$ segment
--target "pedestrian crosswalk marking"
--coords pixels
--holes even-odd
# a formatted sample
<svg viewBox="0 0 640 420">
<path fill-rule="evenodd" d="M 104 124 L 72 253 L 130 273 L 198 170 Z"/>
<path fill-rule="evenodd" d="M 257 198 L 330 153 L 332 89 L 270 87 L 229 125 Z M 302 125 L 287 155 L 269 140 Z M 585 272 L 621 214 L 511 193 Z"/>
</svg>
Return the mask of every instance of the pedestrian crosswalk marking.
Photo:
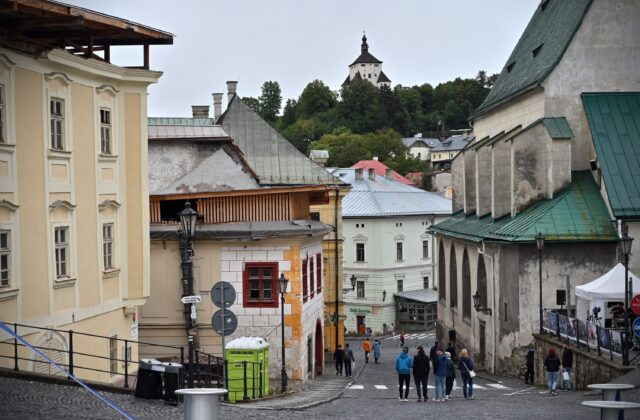
<svg viewBox="0 0 640 420">
<path fill-rule="evenodd" d="M 499 389 L 508 389 L 508 387 L 501 384 L 484 384 L 490 387 L 490 388 L 480 385 L 474 384 L 473 386 L 474 390 L 478 390 L 478 389 L 482 390 Z M 365 386 L 361 384 L 354 384 L 346 387 L 347 389 L 354 390 L 364 390 Z M 380 390 L 385 390 L 390 389 L 385 385 L 374 385 L 375 389 Z M 454 384 L 453 391 L 462 390 L 462 388 Z M 431 389 L 432 390 L 436 388 L 432 385 L 427 385 L 427 389 Z M 414 390 L 414 387 L 410 387 L 409 390 Z M 396 388 L 400 387 L 396 384 Z"/>
<path fill-rule="evenodd" d="M 474 384 L 473 387 L 475 389 L 488 389 L 484 387 L 479 385 Z"/>
<path fill-rule="evenodd" d="M 376 389 L 383 390 L 388 389 L 388 387 L 384 385 L 374 385 Z"/>
<path fill-rule="evenodd" d="M 359 385 L 355 384 L 355 385 L 348 386 L 348 389 L 355 390 L 362 390 L 364 389 L 364 385 Z"/>
<path fill-rule="evenodd" d="M 435 337 L 435 334 L 431 333 L 413 333 L 405 336 L 405 340 L 415 340 L 413 339 L 421 340 L 429 338 Z M 395 335 L 393 336 L 387 337 L 382 340 L 399 340 L 400 336 L 401 335 Z"/>
<path fill-rule="evenodd" d="M 507 387 L 501 384 L 497 384 L 498 383 L 494 384 L 487 384 L 488 386 L 498 389 L 506 389 Z"/>
</svg>

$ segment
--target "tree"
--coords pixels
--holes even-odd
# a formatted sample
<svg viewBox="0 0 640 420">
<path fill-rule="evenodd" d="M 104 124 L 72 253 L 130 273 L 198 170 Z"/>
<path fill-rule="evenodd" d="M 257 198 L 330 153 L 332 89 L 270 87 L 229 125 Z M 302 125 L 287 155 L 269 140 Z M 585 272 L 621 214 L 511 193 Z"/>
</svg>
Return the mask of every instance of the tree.
<svg viewBox="0 0 640 420">
<path fill-rule="evenodd" d="M 384 120 L 384 126 L 387 128 L 391 128 L 405 135 L 408 135 L 406 127 L 409 117 L 402 106 L 402 104 L 396 93 L 387 86 L 385 85 L 379 88 L 379 98 Z"/>
<path fill-rule="evenodd" d="M 283 131 L 283 135 L 299 150 L 304 154 L 308 154 L 309 143 L 320 138 L 326 131 L 322 124 L 312 117 L 308 119 L 300 119 Z"/>
<path fill-rule="evenodd" d="M 281 90 L 278 81 L 266 81 L 262 86 L 262 95 L 258 98 L 260 105 L 260 114 L 267 122 L 272 123 L 275 121 L 281 107 L 282 101 Z"/>
<path fill-rule="evenodd" d="M 283 115 L 281 121 L 282 127 L 287 127 L 295 123 L 297 118 L 297 104 L 296 100 L 292 99 L 287 99 L 283 112 Z"/>
<path fill-rule="evenodd" d="M 302 119 L 316 114 L 325 112 L 335 107 L 337 103 L 336 93 L 332 91 L 321 81 L 316 79 L 305 87 L 298 100 L 298 114 Z"/>
<path fill-rule="evenodd" d="M 251 97 L 244 97 L 243 96 L 242 101 L 253 110 L 258 113 L 260 113 L 260 103 L 257 98 Z"/>
<path fill-rule="evenodd" d="M 358 79 L 354 79 L 342 89 L 341 97 L 342 101 L 338 107 L 340 120 L 342 124 L 356 133 L 364 133 L 373 131 L 382 127 L 383 114 L 380 104 L 378 90 L 374 85 L 367 81 Z"/>
</svg>

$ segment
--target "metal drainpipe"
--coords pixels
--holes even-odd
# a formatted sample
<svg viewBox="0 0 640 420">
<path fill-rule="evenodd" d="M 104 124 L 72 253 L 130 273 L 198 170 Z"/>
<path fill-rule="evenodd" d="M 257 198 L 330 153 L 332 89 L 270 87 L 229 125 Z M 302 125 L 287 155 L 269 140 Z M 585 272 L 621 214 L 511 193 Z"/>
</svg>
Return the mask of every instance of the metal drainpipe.
<svg viewBox="0 0 640 420">
<path fill-rule="evenodd" d="M 335 262 L 335 303 L 336 311 L 335 334 L 335 344 L 334 348 L 337 348 L 339 340 L 339 295 L 339 261 L 338 238 L 338 210 L 339 188 L 336 188 L 335 192 L 334 213 L 334 240 Z"/>
</svg>

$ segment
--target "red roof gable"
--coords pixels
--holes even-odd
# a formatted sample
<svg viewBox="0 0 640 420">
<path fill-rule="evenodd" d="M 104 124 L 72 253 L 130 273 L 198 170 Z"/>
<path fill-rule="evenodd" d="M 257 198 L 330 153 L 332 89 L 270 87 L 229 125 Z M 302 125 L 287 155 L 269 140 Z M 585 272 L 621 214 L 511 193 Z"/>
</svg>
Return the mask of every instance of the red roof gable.
<svg viewBox="0 0 640 420">
<path fill-rule="evenodd" d="M 363 160 L 354 164 L 351 168 L 363 168 L 363 170 L 368 171 L 369 168 L 373 168 L 377 176 L 385 176 L 388 166 L 377 160 Z M 415 185 L 411 181 L 406 178 L 395 171 L 392 170 L 391 173 L 393 180 L 409 185 Z"/>
</svg>

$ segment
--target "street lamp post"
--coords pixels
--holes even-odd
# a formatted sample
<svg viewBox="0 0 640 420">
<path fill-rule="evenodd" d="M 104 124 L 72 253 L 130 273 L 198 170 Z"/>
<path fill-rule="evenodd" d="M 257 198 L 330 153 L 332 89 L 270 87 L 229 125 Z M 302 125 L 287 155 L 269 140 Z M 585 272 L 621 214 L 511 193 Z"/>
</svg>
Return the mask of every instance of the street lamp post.
<svg viewBox="0 0 640 420">
<path fill-rule="evenodd" d="M 193 240 L 195 235 L 198 213 L 192 209 L 189 201 L 186 201 L 184 209 L 178 214 L 181 222 L 181 231 L 182 239 L 185 243 L 181 248 L 181 259 L 183 287 L 183 296 L 192 296 L 194 292 L 193 265 L 192 257 L 193 255 Z M 186 303 L 184 306 L 184 313 L 188 338 L 189 364 L 189 369 L 188 384 L 189 388 L 193 388 L 194 369 L 194 338 L 191 331 L 196 324 L 196 317 L 197 319 L 195 304 L 190 304 Z"/>
<path fill-rule="evenodd" d="M 281 319 L 282 341 L 282 357 L 281 380 L 281 391 L 286 394 L 287 388 L 287 373 L 286 368 L 285 345 L 285 330 L 284 311 L 285 297 L 288 281 L 284 276 L 283 272 L 278 279 L 278 290 L 280 294 L 281 306 Z"/>
<path fill-rule="evenodd" d="M 623 365 L 629 365 L 629 338 L 630 334 L 629 323 L 629 316 L 630 318 L 629 308 L 631 285 L 629 279 L 628 264 L 633 238 L 629 237 L 627 231 L 628 227 L 624 225 L 622 234 L 620 240 L 621 250 L 624 258 L 625 274 L 625 301 L 624 305 L 625 313 L 625 317 L 624 330 L 625 330 L 623 343 L 622 354 Z"/>
<path fill-rule="evenodd" d="M 538 250 L 539 274 L 539 333 L 544 335 L 543 324 L 543 314 L 542 291 L 542 252 L 544 248 L 545 237 L 540 232 L 535 237 L 536 241 L 536 245 Z"/>
</svg>

